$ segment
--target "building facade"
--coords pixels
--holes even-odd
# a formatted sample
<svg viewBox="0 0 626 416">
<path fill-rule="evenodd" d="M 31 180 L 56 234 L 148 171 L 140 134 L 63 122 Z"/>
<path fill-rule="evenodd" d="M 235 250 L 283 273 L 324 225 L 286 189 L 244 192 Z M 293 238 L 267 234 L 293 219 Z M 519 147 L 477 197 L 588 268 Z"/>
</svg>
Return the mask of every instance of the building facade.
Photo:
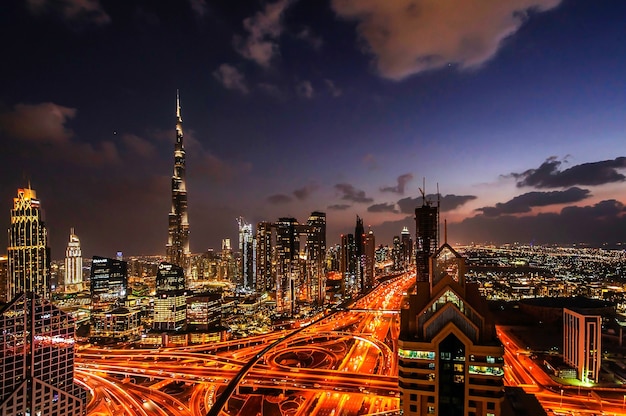
<svg viewBox="0 0 626 416">
<path fill-rule="evenodd" d="M 167 263 L 159 263 L 156 279 L 156 295 L 154 301 L 154 306 L 153 329 L 159 331 L 180 331 L 185 328 L 186 320 L 186 299 L 187 293 L 185 289 L 185 276 L 182 268 L 173 264 Z"/>
<path fill-rule="evenodd" d="M 583 311 L 578 311 L 571 309 L 563 308 L 563 323 L 564 327 L 563 336 L 563 353 L 564 361 L 576 369 L 578 379 L 585 383 L 596 383 L 599 381 L 602 355 L 601 340 L 602 316 L 595 314 L 590 314 Z"/>
<path fill-rule="evenodd" d="M 431 258 L 429 282 L 417 281 L 417 294 L 409 295 L 408 306 L 401 310 L 401 328 L 398 345 L 400 402 L 401 410 L 404 415 L 477 416 L 500 416 L 504 399 L 503 370 L 503 348 L 496 336 L 495 328 L 485 300 L 480 295 L 477 284 L 465 283 L 465 260 L 445 243 Z"/>
<path fill-rule="evenodd" d="M 74 232 L 74 228 L 71 228 L 70 232 L 68 245 L 66 249 L 65 264 L 65 277 L 64 284 L 66 292 L 78 292 L 83 290 L 83 267 L 81 247 L 79 238 Z"/>
<path fill-rule="evenodd" d="M 93 309 L 105 308 L 117 303 L 120 304 L 127 298 L 128 290 L 128 280 L 127 265 L 126 261 L 97 256 L 93 256 L 90 274 L 90 290 Z"/>
<path fill-rule="evenodd" d="M 438 235 L 439 207 L 431 204 L 424 196 L 422 206 L 415 209 L 416 233 L 415 247 L 416 253 L 416 278 L 418 282 L 428 282 L 429 276 L 429 259 L 434 254 L 438 247 Z"/>
<path fill-rule="evenodd" d="M 252 225 L 244 221 L 243 217 L 237 218 L 239 237 L 239 248 L 240 256 L 239 279 L 238 284 L 239 286 L 248 290 L 255 290 L 256 285 L 256 281 L 254 272 L 255 268 L 255 262 Z"/>
<path fill-rule="evenodd" d="M 182 267 L 186 273 L 189 266 L 190 249 L 189 244 L 189 226 L 187 208 L 186 173 L 186 167 L 185 150 L 183 140 L 183 133 L 180 100 L 177 92 L 176 109 L 176 137 L 174 151 L 174 169 L 171 181 L 172 199 L 171 210 L 168 216 L 169 227 L 168 230 L 168 241 L 166 247 L 166 254 L 168 262 Z"/>
<path fill-rule="evenodd" d="M 74 342 L 75 326 L 73 318 L 36 294 L 28 292 L 17 296 L 0 311 L 0 344 L 2 351 L 0 355 L 0 415 L 16 415 L 77 416 L 86 414 L 86 392 L 74 382 Z"/>
<path fill-rule="evenodd" d="M 40 201 L 36 197 L 36 192 L 30 188 L 18 189 L 17 196 L 14 200 L 14 206 L 10 213 L 10 226 L 8 232 L 8 246 L 7 251 L 8 263 L 7 300 L 11 300 L 18 294 L 24 292 L 33 292 L 45 298 L 50 298 L 51 289 L 50 284 L 50 251 L 48 245 L 47 231 L 43 221 Z"/>
</svg>

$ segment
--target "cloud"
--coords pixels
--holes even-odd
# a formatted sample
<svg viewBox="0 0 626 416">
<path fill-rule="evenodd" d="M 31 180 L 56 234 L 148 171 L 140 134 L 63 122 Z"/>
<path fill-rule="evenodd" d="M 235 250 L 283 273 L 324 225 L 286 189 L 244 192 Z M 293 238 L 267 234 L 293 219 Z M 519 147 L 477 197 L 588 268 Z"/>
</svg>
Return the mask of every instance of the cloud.
<svg viewBox="0 0 626 416">
<path fill-rule="evenodd" d="M 320 49 L 323 43 L 322 39 L 318 36 L 314 35 L 309 27 L 305 27 L 304 29 L 299 32 L 296 36 L 297 38 L 306 42 L 311 45 L 315 50 Z"/>
<path fill-rule="evenodd" d="M 279 87 L 273 84 L 265 83 L 259 83 L 257 86 L 259 90 L 260 90 L 266 94 L 275 98 L 281 99 L 285 98 L 285 94 L 283 93 Z"/>
<path fill-rule="evenodd" d="M 50 102 L 32 105 L 28 104 L 17 104 L 14 110 L 0 115 L 0 129 L 10 136 L 27 141 L 38 142 L 44 142 L 60 144 L 68 142 L 73 135 L 72 131 L 65 126 L 68 120 L 75 117 L 77 110 L 73 108 L 64 107 Z"/>
<path fill-rule="evenodd" d="M 125 145 L 131 152 L 144 158 L 151 158 L 155 156 L 156 150 L 154 146 L 147 140 L 133 134 L 122 134 L 122 140 Z"/>
<path fill-rule="evenodd" d="M 559 168 L 563 162 L 554 157 L 550 157 L 538 169 L 530 169 L 521 173 L 513 173 L 509 174 L 516 179 L 518 187 L 529 186 L 540 188 L 544 188 L 567 187 L 577 185 L 582 185 L 591 186 L 624 181 L 626 177 L 617 171 L 619 169 L 626 169 L 626 157 L 619 157 L 613 160 L 607 160 L 576 165 L 562 171 Z"/>
<path fill-rule="evenodd" d="M 623 242 L 626 234 L 626 208 L 622 202 L 615 200 L 604 200 L 594 205 L 581 207 L 571 206 L 563 208 L 560 213 L 541 213 L 537 215 L 523 216 L 519 217 L 510 215 L 491 217 L 480 215 L 466 219 L 459 223 L 448 224 L 450 241 L 462 243 L 477 242 L 488 242 L 499 244 L 517 242 L 543 244 L 569 244 L 573 242 L 583 242 L 596 246 L 600 246 L 605 243 Z"/>
<path fill-rule="evenodd" d="M 33 13 L 40 14 L 52 12 L 58 14 L 63 18 L 74 23 L 78 22 L 91 23 L 98 25 L 103 25 L 111 22 L 111 18 L 104 10 L 99 0 L 64 0 L 60 1 L 52 0 L 27 0 L 28 6 Z"/>
<path fill-rule="evenodd" d="M 343 194 L 341 199 L 361 203 L 368 203 L 373 202 L 373 198 L 367 197 L 364 191 L 355 189 L 352 185 L 344 183 L 334 185 L 335 189 L 339 191 Z"/>
<path fill-rule="evenodd" d="M 379 73 L 385 78 L 400 80 L 413 74 L 454 64 L 463 69 L 480 66 L 494 56 L 505 38 L 515 33 L 527 19 L 530 12 L 542 12 L 556 7 L 561 0 L 436 0 L 399 0 L 389 1 L 367 0 L 332 0 L 332 8 L 342 18 L 358 21 L 358 34 L 364 42 L 366 50 L 374 56 L 374 62 Z"/>
<path fill-rule="evenodd" d="M 295 190 L 293 192 L 294 196 L 299 200 L 304 200 L 308 198 L 311 194 L 313 192 L 319 188 L 316 184 L 312 184 Z"/>
<path fill-rule="evenodd" d="M 80 165 L 91 167 L 100 167 L 105 165 L 118 164 L 122 161 L 115 143 L 110 141 L 103 141 L 94 144 L 85 142 L 81 143 L 76 143 L 66 146 L 61 150 L 59 158 Z"/>
<path fill-rule="evenodd" d="M 259 65 L 263 67 L 269 67 L 273 58 L 279 54 L 279 50 L 277 41 L 283 31 L 283 27 L 281 21 L 282 14 L 290 4 L 290 0 L 280 0 L 274 3 L 270 3 L 266 5 L 263 11 L 257 12 L 254 16 L 246 18 L 242 23 L 249 35 L 246 39 L 236 35 L 233 43 L 237 52 L 245 58 L 254 61 Z"/>
<path fill-rule="evenodd" d="M 280 205 L 288 203 L 292 201 L 292 199 L 290 196 L 282 194 L 275 194 L 268 197 L 267 200 L 270 204 L 276 205 Z"/>
<path fill-rule="evenodd" d="M 395 186 L 384 187 L 380 188 L 380 192 L 389 192 L 396 193 L 402 195 L 404 194 L 406 184 L 413 179 L 413 175 L 409 173 L 401 175 L 397 178 L 397 185 Z"/>
<path fill-rule="evenodd" d="M 238 91 L 246 95 L 249 91 L 246 85 L 245 80 L 245 76 L 235 67 L 225 63 L 219 66 L 213 73 L 213 76 L 227 89 Z"/>
<path fill-rule="evenodd" d="M 324 82 L 327 87 L 328 91 L 332 97 L 338 97 L 342 95 L 343 91 L 335 85 L 335 84 L 332 80 L 328 79 L 324 79 Z"/>
<path fill-rule="evenodd" d="M 188 152 L 188 173 L 196 177 L 202 176 L 203 178 L 207 177 L 216 182 L 225 183 L 240 175 L 246 174 L 251 171 L 252 167 L 251 163 L 224 160 L 215 155 L 201 149 L 197 152 Z"/>
<path fill-rule="evenodd" d="M 190 6 L 193 12 L 199 17 L 204 17 L 208 12 L 208 4 L 207 6 L 206 0 L 189 0 Z"/>
<path fill-rule="evenodd" d="M 498 203 L 492 207 L 485 207 L 476 209 L 487 216 L 497 216 L 507 214 L 525 213 L 530 212 L 533 207 L 547 206 L 552 205 L 578 202 L 590 197 L 590 191 L 576 187 L 572 187 L 564 191 L 536 192 L 531 192 L 520 195 L 504 203 Z"/>
<path fill-rule="evenodd" d="M 398 213 L 398 211 L 395 207 L 395 204 L 391 203 L 381 203 L 379 204 L 374 204 L 367 208 L 367 212 L 378 213 L 383 212 Z"/>
<path fill-rule="evenodd" d="M 341 211 L 346 210 L 351 207 L 351 205 L 345 204 L 335 204 L 333 205 L 329 205 L 327 208 L 330 210 Z"/>
<path fill-rule="evenodd" d="M 314 94 L 314 90 L 310 81 L 306 80 L 301 82 L 296 85 L 296 93 L 301 97 L 309 99 L 313 98 Z"/>
<path fill-rule="evenodd" d="M 478 197 L 471 195 L 459 195 L 449 194 L 440 197 L 440 212 L 446 212 L 451 211 L 472 200 L 474 200 Z M 410 196 L 399 200 L 397 204 L 400 208 L 400 212 L 407 214 L 414 214 L 415 208 L 422 205 L 423 201 L 422 197 L 411 198 Z M 434 194 L 430 194 L 425 196 L 428 201 L 436 203 L 437 199 L 437 195 Z"/>
</svg>

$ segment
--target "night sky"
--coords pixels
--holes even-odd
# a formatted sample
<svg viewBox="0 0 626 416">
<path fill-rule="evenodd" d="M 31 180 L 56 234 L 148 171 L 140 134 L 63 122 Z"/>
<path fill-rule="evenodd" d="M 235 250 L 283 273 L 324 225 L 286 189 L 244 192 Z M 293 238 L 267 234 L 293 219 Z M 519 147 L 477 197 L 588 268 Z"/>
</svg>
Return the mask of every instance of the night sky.
<svg viewBox="0 0 626 416">
<path fill-rule="evenodd" d="M 173 160 L 176 89 L 180 90 L 187 157 L 187 183 L 192 252 L 219 249 L 221 238 L 230 238 L 236 247 L 238 215 L 254 224 L 291 215 L 304 223 L 312 210 L 327 212 L 328 244 L 338 243 L 340 234 L 353 232 L 357 214 L 373 229 L 379 243 L 386 244 L 406 226 L 415 234 L 413 215 L 425 177 L 426 194 L 441 193 L 441 219 L 447 219 L 449 243 L 490 242 L 610 244 L 626 240 L 626 3 L 622 0 L 369 0 L 189 1 L 15 0 L 0 4 L 0 35 L 3 59 L 0 68 L 0 215 L 0 229 L 7 229 L 15 191 L 30 184 L 42 202 L 54 259 L 63 258 L 70 227 L 75 227 L 85 256 L 159 254 L 165 253 Z M 0 233 L 0 245 L 6 246 L 6 233 Z"/>
</svg>

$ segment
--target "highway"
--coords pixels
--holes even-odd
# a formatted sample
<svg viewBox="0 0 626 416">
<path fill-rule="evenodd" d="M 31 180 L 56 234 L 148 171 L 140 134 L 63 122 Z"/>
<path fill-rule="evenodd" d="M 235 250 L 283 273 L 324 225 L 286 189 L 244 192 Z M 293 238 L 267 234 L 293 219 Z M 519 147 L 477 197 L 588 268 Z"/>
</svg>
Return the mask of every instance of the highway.
<svg viewBox="0 0 626 416">
<path fill-rule="evenodd" d="M 222 414 L 331 415 L 358 415 L 398 409 L 397 367 L 397 337 L 399 329 L 399 311 L 403 296 L 414 281 L 414 274 L 405 274 L 380 284 L 370 293 L 345 309 L 321 316 L 298 329 L 218 343 L 180 348 L 142 349 L 107 349 L 90 347 L 79 349 L 76 355 L 76 378 L 92 392 L 92 399 L 88 405 L 88 415 L 218 415 Z"/>
</svg>

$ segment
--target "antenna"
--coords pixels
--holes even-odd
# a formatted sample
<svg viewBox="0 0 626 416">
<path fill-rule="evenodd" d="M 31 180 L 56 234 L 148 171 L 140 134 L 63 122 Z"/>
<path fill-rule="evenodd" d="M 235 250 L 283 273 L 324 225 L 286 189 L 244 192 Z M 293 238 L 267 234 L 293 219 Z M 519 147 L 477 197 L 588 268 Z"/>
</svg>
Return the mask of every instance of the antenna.
<svg viewBox="0 0 626 416">
<path fill-rule="evenodd" d="M 180 104 L 179 91 L 177 88 L 176 93 L 176 114 L 178 119 L 182 118 L 181 117 Z"/>
<path fill-rule="evenodd" d="M 444 244 L 447 244 L 447 221 L 448 220 L 444 219 Z"/>
</svg>

